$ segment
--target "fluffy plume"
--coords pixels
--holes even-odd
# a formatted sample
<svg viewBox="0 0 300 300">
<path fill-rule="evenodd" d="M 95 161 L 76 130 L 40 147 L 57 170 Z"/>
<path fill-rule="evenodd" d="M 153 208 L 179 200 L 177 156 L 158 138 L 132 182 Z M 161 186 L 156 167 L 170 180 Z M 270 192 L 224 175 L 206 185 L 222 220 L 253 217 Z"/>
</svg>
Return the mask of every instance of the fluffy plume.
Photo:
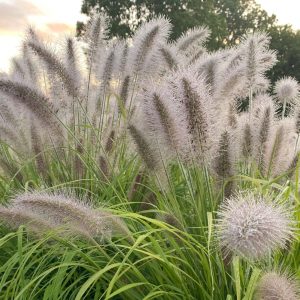
<svg viewBox="0 0 300 300">
<path fill-rule="evenodd" d="M 67 142 L 78 147 L 76 142 L 82 138 L 84 145 L 93 145 L 88 150 L 91 161 L 95 161 L 106 180 L 112 172 L 110 164 L 117 166 L 119 138 L 126 143 L 135 142 L 137 151 L 150 171 L 166 169 L 177 159 L 186 165 L 193 163 L 206 167 L 221 179 L 234 174 L 236 166 L 246 158 L 250 166 L 253 161 L 259 166 L 262 176 L 274 176 L 280 171 L 288 170 L 298 150 L 299 122 L 293 118 L 293 129 L 289 117 L 283 125 L 274 115 L 275 108 L 270 97 L 257 92 L 269 86 L 264 74 L 276 62 L 275 53 L 269 50 L 270 38 L 262 33 L 248 34 L 236 47 L 209 52 L 205 49 L 204 44 L 209 35 L 209 30 L 203 27 L 191 29 L 173 43 L 168 42 L 171 25 L 167 19 L 160 17 L 142 25 L 130 40 L 108 39 L 107 15 L 93 12 L 87 25 L 83 41 L 70 37 L 64 40 L 63 47 L 55 48 L 44 42 L 32 28 L 28 31 L 27 38 L 23 44 L 22 55 L 14 60 L 12 74 L 1 74 L 0 81 L 1 140 L 20 152 L 33 157 L 39 152 L 45 152 L 45 147 L 54 144 L 55 151 Z M 70 174 L 75 175 L 81 163 L 78 158 L 67 161 L 73 154 L 68 153 L 72 147 L 64 147 L 64 157 L 60 156 L 72 170 Z M 41 143 L 30 143 L 31 123 L 35 125 L 36 136 L 41 136 Z M 248 114 L 242 113 L 238 109 L 249 100 L 252 108 Z M 293 80 L 293 90 L 298 95 L 298 84 Z M 127 139 L 127 128 L 134 139 Z M 218 152 L 217 163 L 211 158 Z M 129 144 L 125 154 L 132 154 Z M 17 158 L 22 165 L 25 158 Z M 83 53 L 87 59 L 82 61 Z"/>
<path fill-rule="evenodd" d="M 120 99 L 122 102 L 122 106 L 123 104 L 124 108 L 127 102 L 130 86 L 131 77 L 128 75 L 126 76 L 125 76 L 122 82 L 119 95 L 120 95 Z"/>
<path fill-rule="evenodd" d="M 79 90 L 81 82 L 82 78 L 81 77 L 81 73 L 79 69 L 79 60 L 78 56 L 79 56 L 78 52 L 79 52 L 76 42 L 73 38 L 69 37 L 66 40 L 66 55 L 65 59 L 66 63 L 65 63 L 68 74 L 72 74 L 72 79 L 74 82 L 74 86 L 78 88 Z"/>
<path fill-rule="evenodd" d="M 204 77 L 198 76 L 192 72 L 179 70 L 172 79 L 173 85 L 173 91 L 175 99 L 179 102 L 184 112 L 187 129 L 190 137 L 191 149 L 195 155 L 196 159 L 202 163 L 209 163 L 209 151 L 211 147 L 211 130 L 210 117 L 211 113 L 210 108 L 210 99 Z"/>
<path fill-rule="evenodd" d="M 260 280 L 257 287 L 255 297 L 256 300 L 295 300 L 299 299 L 300 295 L 299 291 L 299 287 L 295 280 L 288 276 L 284 274 L 279 274 L 275 272 L 269 272 L 264 274 Z"/>
<path fill-rule="evenodd" d="M 220 58 L 220 53 L 216 52 L 217 53 L 211 54 L 207 57 L 203 58 L 200 63 L 197 67 L 199 72 L 205 79 L 208 86 L 209 86 L 211 91 L 215 91 L 217 89 L 215 88 L 218 72 L 218 68 L 220 68 L 220 62 L 221 56 Z"/>
<path fill-rule="evenodd" d="M 291 238 L 292 232 L 292 225 L 291 216 L 284 206 L 265 197 L 247 193 L 249 194 L 239 194 L 233 197 L 229 198 L 226 202 L 222 204 L 219 211 L 218 234 L 221 247 L 225 249 L 227 253 L 234 253 L 249 259 L 260 259 L 277 248 L 283 248 L 286 242 Z"/>
<path fill-rule="evenodd" d="M 45 124 L 50 128 L 55 130 L 56 132 L 59 131 L 57 122 L 54 117 L 51 104 L 47 98 L 37 90 L 30 87 L 21 83 L 11 81 L 11 80 L 0 80 L 0 91 L 6 94 L 25 106 L 33 113 L 34 113 L 41 123 Z"/>
<path fill-rule="evenodd" d="M 43 175 L 45 175 L 47 170 L 45 161 L 43 155 L 42 147 L 42 143 L 41 139 L 39 135 L 39 132 L 36 127 L 36 124 L 32 123 L 31 128 L 31 143 L 33 152 L 35 155 L 36 164 L 38 172 Z"/>
<path fill-rule="evenodd" d="M 198 47 L 198 46 L 203 44 L 209 36 L 210 35 L 210 31 L 205 27 L 195 27 L 197 28 L 190 29 L 179 38 L 176 42 L 176 48 L 180 51 L 184 52 L 193 47 Z"/>
<path fill-rule="evenodd" d="M 115 49 L 116 61 L 117 63 L 115 64 L 116 68 L 115 72 L 121 76 L 123 76 L 126 69 L 127 64 L 129 47 L 127 41 L 119 41 L 116 45 Z"/>
<path fill-rule="evenodd" d="M 26 225 L 30 230 L 36 233 L 40 233 L 49 229 L 53 228 L 50 223 L 46 222 L 43 218 L 40 218 L 35 215 L 29 211 L 24 211 L 17 208 L 10 208 L 0 207 L 0 223 L 4 225 L 13 229 L 17 229 L 18 227 L 22 225 Z"/>
<path fill-rule="evenodd" d="M 160 55 L 159 50 L 159 45 L 165 44 L 169 34 L 171 26 L 168 20 L 164 18 L 157 18 L 141 26 L 136 33 L 133 39 L 133 44 L 129 52 L 129 63 L 132 68 L 134 73 L 138 73 L 143 70 L 147 71 L 145 68 L 152 59 L 158 55 Z"/>
<path fill-rule="evenodd" d="M 162 89 L 152 86 L 150 90 L 145 92 L 142 97 L 144 102 L 143 107 L 145 118 L 147 123 L 147 127 L 150 129 L 149 134 L 153 141 L 154 146 L 156 144 L 160 147 L 160 151 L 163 151 L 165 156 L 170 155 L 176 148 L 176 131 L 174 117 L 171 112 L 168 100 L 169 96 L 163 88 Z"/>
<path fill-rule="evenodd" d="M 279 80 L 275 83 L 275 93 L 277 97 L 277 98 L 281 103 L 285 102 L 290 103 L 297 99 L 299 95 L 299 85 L 297 81 L 294 78 L 290 77 L 286 77 Z"/>
<path fill-rule="evenodd" d="M 115 47 L 116 46 L 112 45 L 107 52 L 105 57 L 102 59 L 104 59 L 104 63 L 102 67 L 100 70 L 99 75 L 97 76 L 101 84 L 101 86 L 104 90 L 105 92 L 105 89 L 108 85 L 112 77 L 113 69 L 115 58 Z"/>
<path fill-rule="evenodd" d="M 228 130 L 225 130 L 220 136 L 216 153 L 215 157 L 216 157 L 214 165 L 214 170 L 223 183 L 228 177 L 233 176 L 234 170 L 233 152 L 232 149 L 232 138 Z M 224 195 L 229 196 L 231 192 L 231 185 L 232 184 L 228 183 L 225 188 Z"/>
<path fill-rule="evenodd" d="M 264 74 L 264 72 L 274 65 L 276 61 L 276 57 L 274 52 L 268 50 L 268 46 L 270 42 L 270 38 L 266 34 L 262 33 L 255 33 L 247 35 L 243 43 L 245 48 L 244 52 L 245 58 L 246 76 L 249 86 L 255 90 L 257 84 L 259 85 L 261 78 Z"/>
<path fill-rule="evenodd" d="M 105 148 L 105 152 L 109 154 L 110 153 L 112 152 L 115 139 L 115 130 L 111 130 L 109 135 L 106 141 Z"/>
<path fill-rule="evenodd" d="M 121 219 L 114 215 L 103 210 L 96 210 L 84 203 L 72 198 L 59 195 L 51 195 L 43 193 L 25 193 L 27 194 L 20 195 L 13 199 L 9 209 L 10 212 L 21 212 L 25 215 L 31 215 L 35 218 L 44 220 L 46 223 L 51 225 L 51 228 L 66 226 L 75 233 L 83 234 L 84 236 L 96 238 L 109 238 L 114 234 L 121 235 L 128 237 L 130 233 L 125 223 Z"/>
<path fill-rule="evenodd" d="M 243 127 L 242 130 L 242 139 L 241 148 L 242 156 L 246 158 L 247 158 L 251 157 L 253 146 L 253 135 L 251 129 L 250 124 L 246 122 Z"/>
<path fill-rule="evenodd" d="M 76 86 L 76 81 L 73 77 L 71 73 L 69 73 L 67 67 L 59 60 L 55 54 L 51 52 L 51 50 L 46 47 L 43 43 L 29 40 L 27 43 L 27 45 L 45 64 L 49 70 L 49 71 L 58 76 L 61 80 L 64 86 L 70 95 L 75 98 L 79 96 L 79 86 Z"/>
<path fill-rule="evenodd" d="M 257 148 L 256 157 L 256 161 L 259 168 L 262 173 L 265 171 L 266 163 L 266 155 L 268 143 L 273 125 L 273 120 L 275 113 L 273 102 L 271 98 L 265 95 L 260 95 L 262 96 L 256 98 L 253 109 L 256 113 L 256 119 L 251 121 L 256 124 L 256 128 L 255 145 L 257 145 L 256 150 Z"/>
<path fill-rule="evenodd" d="M 175 69 L 177 67 L 178 63 L 176 58 L 176 54 L 174 50 L 170 47 L 164 46 L 166 47 L 161 47 L 160 50 L 162 56 L 165 61 L 166 64 L 170 70 Z"/>
<path fill-rule="evenodd" d="M 143 134 L 138 128 L 131 124 L 128 128 L 133 139 L 136 145 L 138 152 L 143 160 L 143 161 L 147 167 L 150 171 L 156 171 L 160 169 L 161 168 L 160 164 L 160 160 L 161 160 L 160 156 L 156 149 L 151 145 L 147 139 Z"/>
<path fill-rule="evenodd" d="M 92 11 L 90 19 L 86 27 L 86 31 L 84 39 L 87 44 L 87 56 L 89 72 L 90 74 L 95 72 L 102 58 L 101 53 L 106 45 L 106 41 L 108 32 L 107 16 L 103 13 L 99 14 Z"/>
</svg>

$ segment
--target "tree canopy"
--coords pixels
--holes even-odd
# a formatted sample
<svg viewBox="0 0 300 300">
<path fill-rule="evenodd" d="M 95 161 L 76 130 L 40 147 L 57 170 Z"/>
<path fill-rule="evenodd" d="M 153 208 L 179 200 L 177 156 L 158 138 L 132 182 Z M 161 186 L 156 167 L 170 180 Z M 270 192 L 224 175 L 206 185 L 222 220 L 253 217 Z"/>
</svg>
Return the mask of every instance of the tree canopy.
<svg viewBox="0 0 300 300">
<path fill-rule="evenodd" d="M 275 14 L 270 16 L 255 0 L 156 0 L 83 0 L 82 9 L 82 13 L 89 15 L 93 9 L 106 12 L 110 22 L 111 36 L 117 36 L 122 37 L 131 36 L 133 31 L 139 26 L 141 22 L 159 15 L 164 15 L 168 17 L 174 26 L 171 39 L 175 39 L 181 35 L 185 30 L 196 26 L 205 25 L 211 29 L 211 38 L 208 44 L 208 49 L 214 50 L 227 45 L 234 45 L 239 42 L 240 37 L 250 31 L 267 31 L 270 35 L 272 39 L 271 47 L 278 52 L 279 63 L 270 73 L 271 80 L 274 81 L 284 74 L 293 76 L 300 80 L 300 40 L 300 33 L 294 32 L 290 26 L 278 26 Z M 83 24 L 78 23 L 78 30 L 79 34 L 84 28 Z"/>
</svg>

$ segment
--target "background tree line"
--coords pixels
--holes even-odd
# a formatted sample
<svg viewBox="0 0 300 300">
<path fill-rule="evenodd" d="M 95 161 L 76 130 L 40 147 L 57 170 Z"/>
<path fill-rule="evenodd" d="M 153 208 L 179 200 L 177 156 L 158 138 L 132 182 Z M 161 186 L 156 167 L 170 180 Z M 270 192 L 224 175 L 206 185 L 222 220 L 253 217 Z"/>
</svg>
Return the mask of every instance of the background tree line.
<svg viewBox="0 0 300 300">
<path fill-rule="evenodd" d="M 214 50 L 227 45 L 234 45 L 239 42 L 239 38 L 247 32 L 258 30 L 267 31 L 272 38 L 271 47 L 277 51 L 279 63 L 270 71 L 268 75 L 273 82 L 284 75 L 294 77 L 300 82 L 300 31 L 294 31 L 290 26 L 286 25 L 282 26 L 277 24 L 277 20 L 275 15 L 270 15 L 257 4 L 255 0 L 141 0 L 83 0 L 81 12 L 88 16 L 94 8 L 99 11 L 104 11 L 108 14 L 110 22 L 111 35 L 123 37 L 130 36 L 143 21 L 158 15 L 165 15 L 170 19 L 174 27 L 171 39 L 175 39 L 180 36 L 183 32 L 189 28 L 201 25 L 205 25 L 209 27 L 211 31 L 211 38 L 208 44 L 208 49 Z M 84 23 L 78 23 L 77 28 L 79 36 L 84 30 Z"/>
</svg>

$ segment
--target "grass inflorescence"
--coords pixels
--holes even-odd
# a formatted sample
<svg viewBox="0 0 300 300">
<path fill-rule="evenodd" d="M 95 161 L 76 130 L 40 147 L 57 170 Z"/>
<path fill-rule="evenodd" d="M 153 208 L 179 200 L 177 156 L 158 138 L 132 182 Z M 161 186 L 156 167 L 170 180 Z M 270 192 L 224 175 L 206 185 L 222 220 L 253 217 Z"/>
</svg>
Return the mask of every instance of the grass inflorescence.
<svg viewBox="0 0 300 300">
<path fill-rule="evenodd" d="M 160 17 L 143 24 L 129 40 L 109 39 L 107 16 L 93 12 L 82 39 L 68 37 L 56 47 L 42 40 L 34 29 L 30 28 L 23 43 L 21 55 L 13 59 L 10 72 L 0 77 L 0 299 L 137 299 L 244 299 L 299 299 L 300 259 L 299 226 L 300 219 L 299 174 L 299 84 L 292 78 L 283 78 L 272 87 L 264 74 L 276 63 L 276 53 L 269 49 L 270 38 L 263 33 L 247 34 L 236 47 L 209 52 L 204 48 L 210 32 L 205 26 L 189 30 L 176 41 L 170 41 L 171 24 L 166 18 Z"/>
</svg>

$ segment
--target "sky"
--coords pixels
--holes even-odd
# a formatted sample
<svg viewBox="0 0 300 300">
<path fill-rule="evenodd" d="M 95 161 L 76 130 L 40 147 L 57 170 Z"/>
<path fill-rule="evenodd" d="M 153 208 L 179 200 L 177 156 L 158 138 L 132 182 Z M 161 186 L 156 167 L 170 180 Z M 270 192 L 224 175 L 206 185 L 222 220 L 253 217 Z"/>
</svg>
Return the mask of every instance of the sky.
<svg viewBox="0 0 300 300">
<path fill-rule="evenodd" d="M 80 13 L 82 0 L 0 0 L 0 71 L 4 71 L 8 70 L 10 62 L 10 58 L 16 55 L 21 47 L 21 43 L 24 35 L 24 31 L 29 25 L 34 27 L 45 36 L 49 38 L 53 36 L 65 36 L 71 33 L 75 33 L 76 22 L 83 18 Z"/>
<path fill-rule="evenodd" d="M 7 71 L 10 63 L 10 58 L 16 55 L 21 47 L 21 43 L 24 33 L 25 28 L 29 25 L 31 25 L 38 29 L 46 37 L 54 36 L 59 37 L 75 32 L 76 21 L 84 19 L 80 12 L 82 0 L 0 0 L 0 71 Z M 276 14 L 280 24 L 290 24 L 296 29 L 300 29 L 300 19 L 299 15 L 300 9 L 300 0 L 256 0 L 267 12 Z"/>
</svg>

